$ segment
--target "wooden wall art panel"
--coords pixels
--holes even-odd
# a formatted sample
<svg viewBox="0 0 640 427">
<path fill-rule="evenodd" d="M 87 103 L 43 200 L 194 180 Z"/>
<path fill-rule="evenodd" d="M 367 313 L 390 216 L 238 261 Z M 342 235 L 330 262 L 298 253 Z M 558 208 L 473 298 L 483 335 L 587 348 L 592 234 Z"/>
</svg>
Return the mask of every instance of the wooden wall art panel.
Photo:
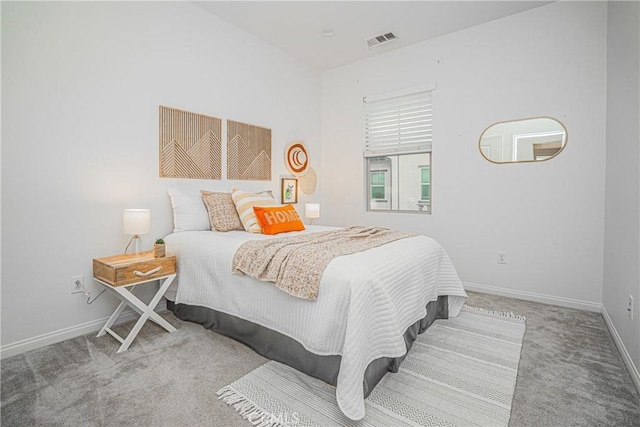
<svg viewBox="0 0 640 427">
<path fill-rule="evenodd" d="M 227 179 L 234 180 L 262 180 L 267 181 L 271 180 L 271 130 L 238 122 L 227 120 Z"/>
<path fill-rule="evenodd" d="M 222 176 L 222 143 L 221 132 L 222 128 L 221 119 L 168 107 L 160 106 L 159 118 L 160 177 L 171 178 L 213 179 L 220 180 Z"/>
</svg>

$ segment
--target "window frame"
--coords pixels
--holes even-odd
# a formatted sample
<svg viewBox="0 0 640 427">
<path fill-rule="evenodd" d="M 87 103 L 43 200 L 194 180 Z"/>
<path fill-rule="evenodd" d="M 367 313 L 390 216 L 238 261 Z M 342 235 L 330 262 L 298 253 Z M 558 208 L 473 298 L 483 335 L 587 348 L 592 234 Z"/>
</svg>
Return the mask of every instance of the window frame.
<svg viewBox="0 0 640 427">
<path fill-rule="evenodd" d="M 364 122 L 365 138 L 364 160 L 365 186 L 365 203 L 367 212 L 405 213 L 432 214 L 433 166 L 432 139 L 432 91 L 436 87 L 432 86 L 395 92 L 390 94 L 362 98 L 365 105 L 365 118 Z M 398 208 L 394 209 L 394 194 L 400 194 L 407 189 L 403 183 L 406 171 L 402 168 L 402 155 L 427 154 L 428 164 L 421 160 L 418 166 L 420 173 L 418 180 L 419 196 L 416 201 L 417 209 L 400 209 L 401 203 L 397 202 Z M 391 160 L 388 185 L 385 180 L 385 199 L 373 199 L 373 187 L 379 185 L 372 183 L 372 176 L 376 169 L 371 160 L 396 157 L 395 161 Z M 428 183 L 422 183 L 422 168 L 427 168 L 429 172 Z M 389 208 L 373 208 L 372 205 L 377 202 L 387 202 Z M 423 199 L 423 189 L 426 184 L 428 187 L 429 199 Z M 396 173 L 399 179 L 394 180 Z M 408 207 L 406 203 L 402 207 Z"/>
</svg>

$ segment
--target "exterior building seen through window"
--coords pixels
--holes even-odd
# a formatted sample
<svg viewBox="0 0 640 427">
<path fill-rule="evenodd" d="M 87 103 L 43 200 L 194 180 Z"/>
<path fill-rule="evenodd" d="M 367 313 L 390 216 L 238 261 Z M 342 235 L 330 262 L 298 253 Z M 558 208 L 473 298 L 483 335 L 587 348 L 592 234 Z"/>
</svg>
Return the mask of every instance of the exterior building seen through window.
<svg viewBox="0 0 640 427">
<path fill-rule="evenodd" d="M 431 207 L 431 170 L 430 165 L 431 153 L 420 153 L 367 158 L 368 165 L 369 210 L 408 211 L 429 212 Z"/>
</svg>

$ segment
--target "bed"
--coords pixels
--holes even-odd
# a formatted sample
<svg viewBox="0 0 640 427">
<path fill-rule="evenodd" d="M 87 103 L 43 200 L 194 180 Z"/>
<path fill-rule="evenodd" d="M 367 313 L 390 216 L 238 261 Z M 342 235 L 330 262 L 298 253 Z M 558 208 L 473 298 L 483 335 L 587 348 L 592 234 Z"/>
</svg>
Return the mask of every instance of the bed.
<svg viewBox="0 0 640 427">
<path fill-rule="evenodd" d="M 423 332 L 436 318 L 456 317 L 467 296 L 446 251 L 434 240 L 422 235 L 397 240 L 372 249 L 336 258 L 328 264 L 322 275 L 317 300 L 311 301 L 294 297 L 277 288 L 271 283 L 232 273 L 232 261 L 236 250 L 245 242 L 255 239 L 276 239 L 284 236 L 325 231 L 333 228 L 310 225 L 305 230 L 269 236 L 241 231 L 216 232 L 208 231 L 188 231 L 174 232 L 165 238 L 167 250 L 178 256 L 178 278 L 167 293 L 168 307 L 181 319 L 196 322 L 242 342 L 270 359 L 277 360 L 336 386 L 336 402 L 347 417 L 356 420 L 364 418 L 364 399 L 387 371 L 396 371 L 418 333 Z"/>
</svg>

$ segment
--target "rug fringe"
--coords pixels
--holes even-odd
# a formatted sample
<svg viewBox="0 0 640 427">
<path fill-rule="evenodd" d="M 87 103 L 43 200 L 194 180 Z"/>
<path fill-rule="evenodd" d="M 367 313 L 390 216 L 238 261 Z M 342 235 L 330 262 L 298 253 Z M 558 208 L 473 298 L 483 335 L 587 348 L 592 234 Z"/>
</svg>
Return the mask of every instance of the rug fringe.
<svg viewBox="0 0 640 427">
<path fill-rule="evenodd" d="M 264 410 L 248 399 L 246 397 L 229 386 L 225 386 L 216 393 L 219 396 L 218 399 L 231 406 L 246 420 L 257 427 L 279 427 L 283 425 L 275 419 L 272 414 Z"/>
<path fill-rule="evenodd" d="M 482 308 L 467 306 L 469 305 L 463 305 L 462 309 L 469 311 L 474 311 L 497 316 L 507 318 L 519 320 L 526 321 L 526 317 L 521 315 L 517 315 L 512 312 L 507 312 L 493 311 Z"/>
</svg>

